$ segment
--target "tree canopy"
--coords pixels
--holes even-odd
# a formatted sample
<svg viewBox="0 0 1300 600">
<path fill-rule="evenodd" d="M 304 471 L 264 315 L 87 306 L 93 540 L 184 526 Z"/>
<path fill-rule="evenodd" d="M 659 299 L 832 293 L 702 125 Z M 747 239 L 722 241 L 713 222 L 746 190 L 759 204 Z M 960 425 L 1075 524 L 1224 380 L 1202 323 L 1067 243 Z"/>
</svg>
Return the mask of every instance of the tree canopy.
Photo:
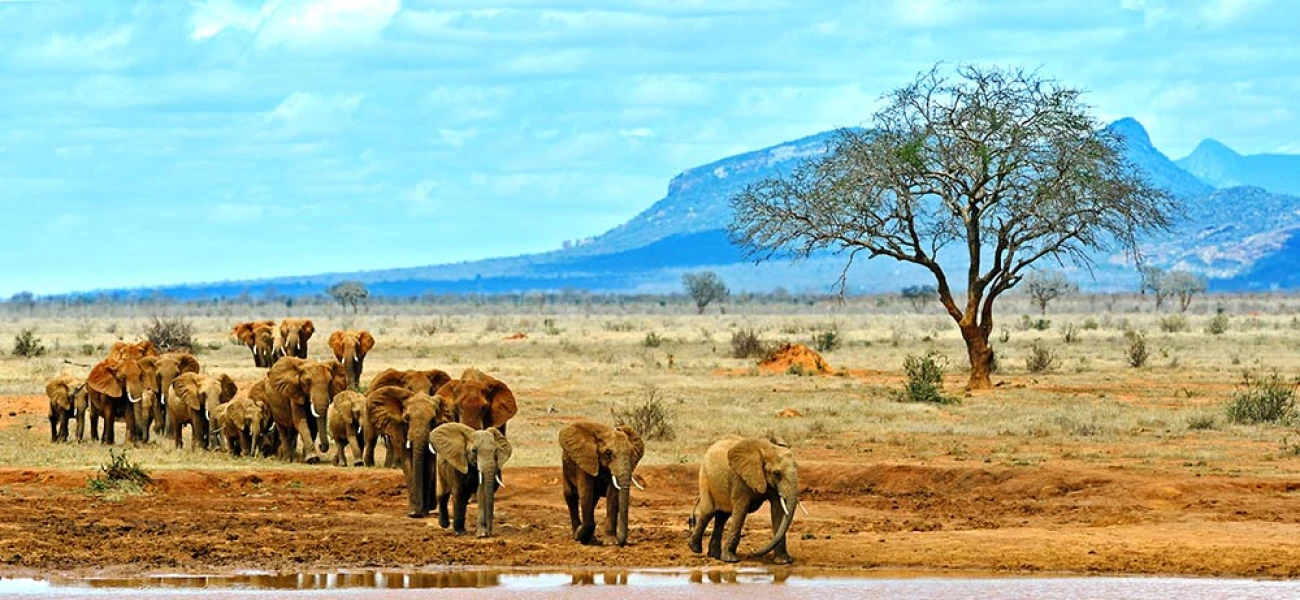
<svg viewBox="0 0 1300 600">
<path fill-rule="evenodd" d="M 695 301 L 698 314 L 703 314 L 704 310 L 710 303 L 725 299 L 729 294 L 728 288 L 719 276 L 710 270 L 696 273 L 687 273 L 683 275 L 683 284 L 688 294 Z"/>
<path fill-rule="evenodd" d="M 368 298 L 368 291 L 363 283 L 358 281 L 343 281 L 334 285 L 327 289 L 327 293 L 344 307 L 351 305 L 354 315 L 357 311 L 358 305 Z"/>
<path fill-rule="evenodd" d="M 1151 185 L 1124 154 L 1122 140 L 1092 117 L 1079 91 L 1025 70 L 965 65 L 950 68 L 939 65 L 883 97 L 883 107 L 872 116 L 870 129 L 839 129 L 824 154 L 807 159 L 789 173 L 753 183 L 732 198 L 732 236 L 760 260 L 785 251 L 804 258 L 824 249 L 848 254 L 840 285 L 843 291 L 849 267 L 859 254 L 912 263 L 928 271 L 935 279 L 938 298 L 963 335 L 971 363 L 970 388 L 991 388 L 989 372 L 993 350 L 989 344 L 995 299 L 1018 284 L 1032 265 L 1049 258 L 1088 266 L 1096 250 L 1121 250 L 1135 255 L 1140 236 L 1169 227 L 1177 206 L 1170 194 Z M 940 253 L 952 247 L 962 259 L 953 264 L 940 264 Z"/>
</svg>

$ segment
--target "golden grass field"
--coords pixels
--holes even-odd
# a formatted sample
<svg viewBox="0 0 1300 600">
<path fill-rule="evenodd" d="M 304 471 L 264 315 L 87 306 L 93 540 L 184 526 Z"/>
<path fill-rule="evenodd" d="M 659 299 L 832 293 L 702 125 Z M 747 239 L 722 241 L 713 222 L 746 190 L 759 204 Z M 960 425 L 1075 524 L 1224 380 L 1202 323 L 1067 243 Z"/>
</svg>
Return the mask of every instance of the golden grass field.
<svg viewBox="0 0 1300 600">
<path fill-rule="evenodd" d="M 324 339 L 335 329 L 369 329 L 378 341 L 365 363 L 367 378 L 385 368 L 440 368 L 454 375 L 473 365 L 510 384 L 521 408 L 509 429 L 516 453 L 506 470 L 534 467 L 520 478 L 548 487 L 560 459 L 554 436 L 564 422 L 580 417 L 602 420 L 655 394 L 671 409 L 675 438 L 649 441 L 642 470 L 662 474 L 661 485 L 689 491 L 694 466 L 708 445 L 725 434 L 777 434 L 790 441 L 809 472 L 808 527 L 818 535 L 792 543 L 793 554 L 819 556 L 823 566 L 846 566 L 826 539 L 859 536 L 864 547 L 877 547 L 876 536 L 903 536 L 863 565 L 1300 575 L 1300 546 L 1239 548 L 1241 561 L 1214 567 L 1232 549 L 1199 547 L 1184 564 L 1156 557 L 1142 563 L 1122 540 L 1109 547 L 1088 541 L 1113 561 L 1094 566 L 1070 553 L 1070 536 L 1101 530 L 1060 531 L 1105 503 L 1105 514 L 1079 526 L 1089 528 L 1153 522 L 1155 528 L 1136 537 L 1177 530 L 1189 545 L 1223 535 L 1225 545 L 1272 538 L 1255 530 L 1232 532 L 1213 523 L 1237 520 L 1291 540 L 1299 524 L 1271 504 L 1267 517 L 1231 517 L 1212 491 L 1193 493 L 1201 482 L 1223 482 L 1225 503 L 1236 494 L 1267 493 L 1267 502 L 1285 503 L 1300 472 L 1300 430 L 1287 425 L 1229 424 L 1222 410 L 1247 372 L 1300 375 L 1300 299 L 1281 295 L 1200 297 L 1185 316 L 1186 331 L 1163 331 L 1176 311 L 1154 314 L 1149 297 L 1080 295 L 1050 305 L 1047 330 L 1026 328 L 1022 314 L 1039 319 L 1022 296 L 1004 299 L 994 341 L 1000 365 L 994 390 L 965 395 L 964 348 L 952 320 L 931 306 L 921 315 L 897 298 L 860 298 L 799 303 L 729 305 L 697 317 L 687 305 L 464 307 L 374 306 L 355 316 L 332 306 L 295 310 L 293 316 L 313 318 L 312 358 L 330 358 Z M 104 463 L 108 450 L 97 444 L 51 445 L 41 399 L 45 379 L 64 372 L 83 375 L 94 362 L 113 341 L 137 339 L 152 313 L 118 308 L 115 315 L 11 315 L 0 320 L 0 341 L 7 347 L 19 330 L 32 327 L 50 352 L 39 358 L 0 357 L 0 398 L 27 410 L 0 412 L 0 468 L 80 472 Z M 764 341 L 811 344 L 813 334 L 834 328 L 843 343 L 824 355 L 835 375 L 760 374 L 753 360 L 730 357 L 730 338 L 739 329 L 754 329 Z M 243 386 L 260 377 L 246 348 L 229 338 L 231 324 L 255 317 L 280 319 L 285 311 L 222 307 L 220 316 L 189 308 L 205 372 L 229 374 Z M 130 450 L 131 456 L 153 472 L 303 471 L 300 481 L 340 468 L 172 450 L 169 443 Z M 1022 481 L 1027 491 L 1003 491 L 1006 511 L 979 508 L 979 489 L 962 508 L 939 509 L 919 499 L 906 518 L 888 513 L 888 499 L 943 490 L 964 472 Z M 921 405 L 894 401 L 905 356 L 931 350 L 949 357 L 946 391 L 961 398 L 957 405 Z M 988 541 L 938 539 L 968 530 L 1001 536 L 1009 549 L 1030 532 L 1066 545 L 1062 551 L 988 557 Z M 675 541 L 690 505 L 690 498 L 664 498 L 655 521 Z M 1045 373 L 1027 373 L 1025 359 L 1035 341 L 1057 353 L 1056 366 Z M 1129 330 L 1142 332 L 1151 355 L 1146 366 L 1134 369 L 1126 360 Z M 927 476 L 908 485 L 867 469 L 923 469 Z M 1204 329 L 1219 306 L 1229 320 L 1226 333 L 1212 335 Z M 681 564 L 677 551 L 643 557 L 646 563 Z M 863 483 L 837 480 L 828 473 L 852 468 Z M 1076 494 L 1102 480 L 1100 496 L 1084 500 Z M 399 515 L 404 499 L 374 500 Z M 354 468 L 368 478 L 394 477 L 393 472 Z M 557 486 L 551 499 L 557 522 L 563 518 Z M 577 561 L 606 564 L 617 560 L 597 554 Z M 1052 503 L 1043 515 L 1022 507 L 1042 503 Z M 484 560 L 515 565 L 512 553 Z M 1270 557 L 1280 564 L 1253 565 L 1253 556 Z M 662 338 L 656 348 L 645 345 L 648 333 Z M 983 510 L 997 525 L 980 525 Z M 777 418 L 787 408 L 803 416 Z M 1213 500 L 1209 513 L 1193 509 Z M 1027 511 L 1023 524 L 1010 513 Z"/>
</svg>

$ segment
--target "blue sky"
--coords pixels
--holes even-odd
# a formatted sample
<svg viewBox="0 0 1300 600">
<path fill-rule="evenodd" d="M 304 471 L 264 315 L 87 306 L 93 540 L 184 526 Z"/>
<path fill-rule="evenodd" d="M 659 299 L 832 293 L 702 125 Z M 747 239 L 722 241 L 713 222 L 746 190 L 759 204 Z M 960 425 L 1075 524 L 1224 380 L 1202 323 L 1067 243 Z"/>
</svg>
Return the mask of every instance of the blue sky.
<svg viewBox="0 0 1300 600">
<path fill-rule="evenodd" d="M 1300 4 L 1283 0 L 1134 0 L 809 2 L 805 0 L 576 0 L 545 2 L 518 0 L 154 0 L 0 0 L 0 204 L 10 225 L 0 240 L 0 298 L 22 289 L 39 293 L 419 265 L 554 249 L 565 240 L 597 234 L 626 220 L 662 196 L 672 174 L 711 160 L 867 119 L 879 96 L 939 60 L 1030 66 L 1089 91 L 1087 98 L 1104 120 L 1133 115 L 1146 125 L 1156 145 L 1175 158 L 1187 154 L 1202 137 L 1214 137 L 1243 152 L 1300 152 L 1300 33 Z"/>
</svg>

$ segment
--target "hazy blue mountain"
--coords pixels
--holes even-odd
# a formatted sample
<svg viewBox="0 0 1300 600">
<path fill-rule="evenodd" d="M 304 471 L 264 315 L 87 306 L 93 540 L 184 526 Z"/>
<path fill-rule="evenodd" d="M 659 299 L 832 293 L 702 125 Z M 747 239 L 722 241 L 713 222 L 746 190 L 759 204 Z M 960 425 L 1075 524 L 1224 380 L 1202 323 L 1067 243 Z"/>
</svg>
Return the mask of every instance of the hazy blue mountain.
<svg viewBox="0 0 1300 600">
<path fill-rule="evenodd" d="M 826 132 L 686 170 L 669 181 L 665 196 L 628 222 L 563 250 L 455 264 L 170 287 L 161 292 L 186 299 L 263 293 L 269 288 L 288 295 L 320 293 L 333 282 L 346 279 L 363 280 L 376 295 L 414 296 L 430 292 L 469 292 L 486 293 L 570 289 L 624 292 L 663 292 L 680 290 L 681 273 L 704 268 L 715 270 L 736 290 L 767 291 L 779 286 L 795 292 L 829 290 L 839 278 L 845 257 L 823 254 L 802 262 L 772 261 L 754 265 L 729 241 L 726 227 L 731 219 L 730 197 L 748 183 L 787 172 L 801 160 L 822 153 L 834 132 Z M 1175 232 L 1150 241 L 1147 250 L 1154 265 L 1206 272 L 1217 289 L 1264 289 L 1280 281 L 1287 287 L 1300 287 L 1300 277 L 1290 275 L 1292 266 L 1300 267 L 1300 242 L 1291 241 L 1300 227 L 1300 198 L 1252 186 L 1216 188 L 1187 172 L 1153 146 L 1145 129 L 1135 119 L 1122 119 L 1109 125 L 1125 141 L 1127 156 L 1154 182 L 1183 201 L 1186 214 Z M 906 285 L 929 282 L 929 275 L 917 267 L 885 259 L 859 260 L 849 274 L 850 289 L 863 292 L 894 291 Z M 1085 288 L 1102 290 L 1133 289 L 1137 273 L 1119 257 L 1098 253 L 1091 277 L 1083 269 L 1071 273 Z M 1209 146 L 1201 156 L 1218 156 L 1225 165 L 1231 150 Z M 961 258 L 949 255 L 944 259 L 959 262 Z"/>
<path fill-rule="evenodd" d="M 1268 154 L 1242 155 L 1217 140 L 1205 138 L 1189 156 L 1175 161 L 1178 166 L 1204 181 L 1217 187 L 1254 186 L 1264 188 L 1277 193 L 1300 194 L 1300 155 Z"/>
</svg>

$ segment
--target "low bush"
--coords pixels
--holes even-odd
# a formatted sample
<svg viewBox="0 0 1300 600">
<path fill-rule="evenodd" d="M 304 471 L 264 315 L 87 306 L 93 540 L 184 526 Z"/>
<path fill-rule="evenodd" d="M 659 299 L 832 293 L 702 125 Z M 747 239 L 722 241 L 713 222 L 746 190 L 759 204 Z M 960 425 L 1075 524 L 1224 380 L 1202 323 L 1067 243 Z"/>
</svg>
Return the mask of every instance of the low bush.
<svg viewBox="0 0 1300 600">
<path fill-rule="evenodd" d="M 1128 364 L 1134 368 L 1140 368 L 1145 366 L 1150 356 L 1146 345 L 1144 336 L 1139 332 L 1130 330 L 1125 332 L 1125 337 L 1129 340 L 1129 344 L 1126 349 L 1126 356 Z"/>
<path fill-rule="evenodd" d="M 19 334 L 15 336 L 12 354 L 16 356 L 29 358 L 43 356 L 47 350 L 40 338 L 36 337 L 34 329 L 22 329 Z"/>
<path fill-rule="evenodd" d="M 1055 368 L 1058 364 L 1058 360 L 1056 355 L 1053 351 L 1040 341 L 1033 341 L 1029 347 L 1029 352 L 1026 358 L 1026 369 L 1031 373 L 1041 373 L 1049 371 Z"/>
<path fill-rule="evenodd" d="M 839 348 L 841 344 L 841 337 L 836 329 L 827 330 L 815 333 L 812 339 L 814 348 L 819 352 L 830 352 Z"/>
<path fill-rule="evenodd" d="M 629 427 L 647 440 L 668 441 L 676 438 L 675 414 L 669 409 L 656 388 L 652 386 L 647 388 L 643 400 L 631 405 L 611 410 L 616 425 Z"/>
<path fill-rule="evenodd" d="M 733 358 L 760 358 L 766 355 L 767 351 L 767 345 L 761 341 L 757 334 L 751 329 L 747 330 L 740 330 L 732 334 L 731 342 L 732 352 L 731 354 Z"/>
<path fill-rule="evenodd" d="M 647 347 L 656 348 L 661 346 L 664 340 L 663 337 L 655 332 L 648 332 L 643 341 L 643 346 Z"/>
<path fill-rule="evenodd" d="M 196 342 L 194 335 L 194 327 L 189 321 L 181 317 L 173 317 L 165 318 L 154 316 L 151 323 L 145 329 L 145 335 L 160 352 L 179 351 L 193 352 Z"/>
<path fill-rule="evenodd" d="M 152 482 L 151 476 L 138 463 L 132 462 L 128 459 L 125 448 L 120 453 L 110 448 L 110 461 L 100 466 L 100 474 L 88 480 L 87 487 L 93 493 L 139 493 Z"/>
<path fill-rule="evenodd" d="M 1286 423 L 1293 420 L 1295 411 L 1295 394 L 1298 381 L 1285 381 L 1275 372 L 1265 377 L 1255 377 L 1248 373 L 1244 374 L 1241 388 L 1234 392 L 1233 398 L 1225 406 L 1227 417 L 1230 422 L 1239 424 Z"/>
<path fill-rule="evenodd" d="M 903 367 L 907 378 L 903 388 L 892 393 L 894 401 L 905 402 L 920 402 L 940 404 L 956 404 L 960 402 L 960 398 L 944 395 L 942 388 L 943 375 L 947 365 L 947 357 L 933 350 L 923 355 L 909 355 L 905 358 Z"/>
<path fill-rule="evenodd" d="M 1182 315 L 1170 315 L 1160 319 L 1159 324 L 1161 330 L 1167 333 L 1175 333 L 1189 331 L 1190 328 L 1187 319 Z"/>
<path fill-rule="evenodd" d="M 1227 315 L 1220 313 L 1211 318 L 1205 328 L 1205 332 L 1212 335 L 1220 335 L 1224 333 L 1228 330 L 1229 321 Z"/>
</svg>

